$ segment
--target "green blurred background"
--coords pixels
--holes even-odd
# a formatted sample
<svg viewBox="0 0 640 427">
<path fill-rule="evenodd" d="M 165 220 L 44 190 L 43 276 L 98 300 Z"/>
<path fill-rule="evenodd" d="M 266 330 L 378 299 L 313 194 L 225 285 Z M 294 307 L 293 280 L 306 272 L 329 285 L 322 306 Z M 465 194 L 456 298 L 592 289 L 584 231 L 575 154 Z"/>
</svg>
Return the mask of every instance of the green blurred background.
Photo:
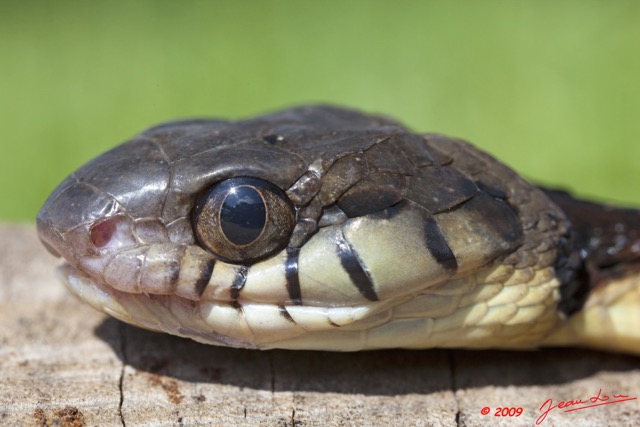
<svg viewBox="0 0 640 427">
<path fill-rule="evenodd" d="M 390 114 L 417 130 L 443 132 L 469 139 L 537 182 L 572 188 L 582 195 L 640 205 L 640 191 L 638 187 L 640 156 L 640 1 L 341 1 L 54 1 L 1 1 L 0 6 L 0 118 L 2 124 L 0 163 L 0 221 L 32 221 L 49 192 L 68 174 L 92 157 L 157 122 L 180 117 L 199 116 L 243 117 L 301 103 L 327 102 Z"/>
</svg>

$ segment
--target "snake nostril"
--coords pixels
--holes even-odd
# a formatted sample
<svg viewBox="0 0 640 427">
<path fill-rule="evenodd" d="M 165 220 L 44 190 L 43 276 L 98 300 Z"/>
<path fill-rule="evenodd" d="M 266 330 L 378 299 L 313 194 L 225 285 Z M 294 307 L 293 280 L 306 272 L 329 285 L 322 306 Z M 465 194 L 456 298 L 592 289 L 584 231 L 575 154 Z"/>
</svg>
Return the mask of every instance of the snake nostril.
<svg viewBox="0 0 640 427">
<path fill-rule="evenodd" d="M 98 248 L 101 248 L 105 246 L 110 242 L 116 231 L 117 226 L 116 225 L 117 220 L 114 218 L 110 218 L 96 223 L 91 227 L 90 234 L 90 239 L 94 246 Z"/>
</svg>

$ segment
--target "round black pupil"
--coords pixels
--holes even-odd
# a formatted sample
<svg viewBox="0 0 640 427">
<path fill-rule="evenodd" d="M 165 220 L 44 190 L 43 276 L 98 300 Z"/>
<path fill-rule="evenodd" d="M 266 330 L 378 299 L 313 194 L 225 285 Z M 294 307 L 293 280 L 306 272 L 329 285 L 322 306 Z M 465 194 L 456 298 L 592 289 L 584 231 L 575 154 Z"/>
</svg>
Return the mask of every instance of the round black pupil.
<svg viewBox="0 0 640 427">
<path fill-rule="evenodd" d="M 237 245 L 245 245 L 250 243 L 257 239 L 261 233 L 265 225 L 266 219 L 266 209 L 263 200 L 255 189 L 251 187 L 241 186 L 235 188 L 228 193 L 221 207 L 220 220 L 221 227 L 224 234 L 229 241 Z"/>
</svg>

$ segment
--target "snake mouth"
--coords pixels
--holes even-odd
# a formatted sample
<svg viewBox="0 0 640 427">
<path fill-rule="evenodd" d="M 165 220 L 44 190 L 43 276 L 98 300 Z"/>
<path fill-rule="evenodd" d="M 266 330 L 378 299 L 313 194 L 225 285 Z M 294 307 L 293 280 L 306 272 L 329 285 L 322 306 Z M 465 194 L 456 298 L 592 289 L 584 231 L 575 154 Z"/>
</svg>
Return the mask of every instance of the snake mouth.
<svg viewBox="0 0 640 427">
<path fill-rule="evenodd" d="M 86 302 L 96 309 L 111 315 L 128 323 L 132 323 L 131 317 L 117 301 L 115 293 L 123 293 L 97 281 L 93 278 L 67 262 L 65 262 L 55 270 L 59 279 L 65 286 L 70 291 L 81 300 Z"/>
<path fill-rule="evenodd" d="M 268 303 L 245 303 L 241 305 L 230 304 L 229 301 L 211 300 L 194 301 L 175 295 L 162 295 L 142 293 L 130 293 L 113 288 L 68 263 L 64 263 L 57 270 L 58 277 L 73 294 L 96 309 L 126 323 L 149 330 L 168 333 L 210 344 L 255 349 L 279 348 L 288 340 L 303 336 L 311 332 L 323 333 L 338 329 L 352 333 L 370 326 L 387 322 L 390 315 L 388 308 L 390 302 L 369 304 L 353 307 L 286 306 Z M 308 343 L 299 348 L 313 348 Z"/>
<path fill-rule="evenodd" d="M 164 332 L 205 343 L 226 346 L 255 349 L 260 347 L 253 340 L 237 338 L 219 333 L 209 327 L 202 321 L 197 324 L 192 324 L 194 319 L 193 312 L 201 309 L 200 303 L 172 295 L 134 294 L 121 291 L 99 282 L 87 274 L 68 263 L 64 263 L 55 270 L 58 277 L 71 293 L 97 310 L 124 322 L 141 328 L 157 332 Z"/>
<path fill-rule="evenodd" d="M 56 272 L 58 277 L 71 293 L 97 310 L 130 324 L 150 330 L 177 333 L 173 328 L 169 328 L 156 316 L 151 316 L 148 309 L 144 309 L 144 304 L 140 301 L 141 297 L 148 299 L 157 299 L 164 297 L 148 294 L 132 294 L 118 290 L 95 279 L 67 262 L 57 268 Z"/>
</svg>

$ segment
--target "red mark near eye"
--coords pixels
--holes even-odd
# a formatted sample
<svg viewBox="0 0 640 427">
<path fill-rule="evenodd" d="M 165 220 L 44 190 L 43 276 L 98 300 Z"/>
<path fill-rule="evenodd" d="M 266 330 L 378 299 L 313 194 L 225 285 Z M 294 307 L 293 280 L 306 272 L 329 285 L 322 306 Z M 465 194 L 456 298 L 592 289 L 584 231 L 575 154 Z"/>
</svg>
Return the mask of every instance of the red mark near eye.
<svg viewBox="0 0 640 427">
<path fill-rule="evenodd" d="M 105 246 L 109 243 L 113 236 L 116 230 L 116 223 L 115 219 L 111 218 L 97 223 L 93 225 L 90 231 L 90 238 L 95 247 L 100 248 Z"/>
</svg>

